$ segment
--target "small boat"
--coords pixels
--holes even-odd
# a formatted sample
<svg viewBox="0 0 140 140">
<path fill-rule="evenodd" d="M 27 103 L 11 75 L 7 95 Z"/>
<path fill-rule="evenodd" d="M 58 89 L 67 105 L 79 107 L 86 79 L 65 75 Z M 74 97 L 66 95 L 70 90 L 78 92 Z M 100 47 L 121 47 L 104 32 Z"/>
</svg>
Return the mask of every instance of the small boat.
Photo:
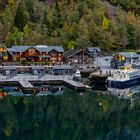
<svg viewBox="0 0 140 140">
<path fill-rule="evenodd" d="M 16 86 L 4 86 L 3 89 L 5 91 L 18 91 L 18 87 Z"/>
<path fill-rule="evenodd" d="M 73 80 L 81 80 L 81 74 L 79 70 L 77 70 L 74 75 L 73 78 Z"/>
<path fill-rule="evenodd" d="M 113 73 L 112 74 L 112 75 L 107 78 L 107 83 L 108 87 L 113 87 L 123 89 L 127 87 L 131 87 L 140 83 L 140 70 L 136 69 L 131 68 L 133 67 L 128 66 L 124 68 L 116 71 Z"/>
<path fill-rule="evenodd" d="M 84 85 L 86 89 L 92 89 L 92 87 L 88 85 Z"/>
</svg>

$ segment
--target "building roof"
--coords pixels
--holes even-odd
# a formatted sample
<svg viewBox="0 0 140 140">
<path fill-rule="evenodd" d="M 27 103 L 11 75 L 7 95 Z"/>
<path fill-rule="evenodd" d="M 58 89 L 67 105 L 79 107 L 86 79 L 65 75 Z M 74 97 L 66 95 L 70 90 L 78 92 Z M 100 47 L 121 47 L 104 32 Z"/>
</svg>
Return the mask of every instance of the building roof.
<svg viewBox="0 0 140 140">
<path fill-rule="evenodd" d="M 14 49 L 10 48 L 7 49 L 7 50 L 10 55 L 13 56 L 13 53 Z"/>
<path fill-rule="evenodd" d="M 42 66 L 34 66 L 33 65 L 32 70 L 43 70 L 46 69 Z"/>
<path fill-rule="evenodd" d="M 35 47 L 38 51 L 43 52 L 52 52 L 50 51 L 54 50 L 58 52 L 64 52 L 64 50 L 62 46 L 48 46 L 42 45 L 38 45 Z"/>
<path fill-rule="evenodd" d="M 87 50 L 89 53 L 101 53 L 101 49 L 98 47 L 88 47 Z"/>
<path fill-rule="evenodd" d="M 83 50 L 80 49 L 71 49 L 69 50 L 64 53 L 64 57 L 67 58 L 68 58 L 80 52 L 81 51 Z"/>
<path fill-rule="evenodd" d="M 28 49 L 32 47 L 35 47 L 33 46 L 12 46 L 13 52 L 24 52 Z"/>
<path fill-rule="evenodd" d="M 41 45 L 37 45 L 35 46 L 12 46 L 12 51 L 15 52 L 24 52 L 30 48 L 33 48 L 40 52 L 52 52 L 50 51 L 54 50 L 58 52 L 64 52 L 64 50 L 62 46 L 51 46 Z"/>
<path fill-rule="evenodd" d="M 74 68 L 70 66 L 53 66 L 53 70 L 70 70 Z"/>
<path fill-rule="evenodd" d="M 83 49 L 72 49 L 68 50 L 68 51 L 64 53 L 64 57 L 67 58 L 69 58 L 73 56 L 82 51 L 83 51 Z M 85 53 L 89 55 L 90 57 L 94 57 L 93 56 L 89 54 L 89 53 L 84 50 L 84 54 Z"/>
<path fill-rule="evenodd" d="M 16 70 L 16 68 L 14 67 L 5 67 L 4 70 Z"/>
<path fill-rule="evenodd" d="M 134 52 L 120 52 L 116 54 L 120 54 L 127 58 L 138 58 L 138 54 L 137 54 Z"/>
</svg>

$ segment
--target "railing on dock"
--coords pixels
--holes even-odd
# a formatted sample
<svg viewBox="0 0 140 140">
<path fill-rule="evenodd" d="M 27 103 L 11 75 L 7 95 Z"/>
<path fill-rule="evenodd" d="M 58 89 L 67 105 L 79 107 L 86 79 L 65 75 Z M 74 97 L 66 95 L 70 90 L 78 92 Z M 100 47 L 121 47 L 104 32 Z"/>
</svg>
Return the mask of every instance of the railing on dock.
<svg viewBox="0 0 140 140">
<path fill-rule="evenodd" d="M 18 75 L 11 78 L 7 76 L 0 76 L 0 80 L 1 84 L 3 82 L 17 82 L 24 88 L 33 88 L 33 85 L 29 82 L 46 82 L 53 81 L 51 82 L 61 81 L 65 83 L 71 87 L 72 87 L 76 90 L 77 89 L 83 89 L 86 87 L 80 82 L 74 81 L 72 78 L 72 76 L 66 75 L 47 75 L 47 74 L 43 76 L 40 78 L 39 76 L 35 75 L 34 75 L 18 74 Z"/>
</svg>

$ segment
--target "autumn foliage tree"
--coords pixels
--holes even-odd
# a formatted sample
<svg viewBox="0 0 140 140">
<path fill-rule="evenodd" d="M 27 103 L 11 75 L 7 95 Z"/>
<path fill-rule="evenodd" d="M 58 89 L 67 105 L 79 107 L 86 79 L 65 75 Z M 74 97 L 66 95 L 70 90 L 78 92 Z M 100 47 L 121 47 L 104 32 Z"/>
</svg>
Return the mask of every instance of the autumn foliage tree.
<svg viewBox="0 0 140 140">
<path fill-rule="evenodd" d="M 59 45 L 63 45 L 66 50 L 71 48 L 86 47 L 90 46 L 101 47 L 105 51 L 113 51 L 131 49 L 136 49 L 140 48 L 140 18 L 136 11 L 129 7 L 137 5 L 137 9 L 140 3 L 136 0 L 132 1 L 124 1 L 112 0 L 108 0 L 110 2 L 114 4 L 115 6 L 106 3 L 107 0 L 82 0 L 84 1 L 75 0 L 77 1 L 71 0 L 64 1 L 54 0 L 53 1 L 47 0 L 0 0 L 0 42 L 6 43 L 9 47 L 14 44 L 25 44 L 30 45 L 40 44 Z M 122 7 L 117 7 L 116 4 L 122 5 Z M 128 13 L 129 9 L 135 12 L 129 12 Z"/>
</svg>

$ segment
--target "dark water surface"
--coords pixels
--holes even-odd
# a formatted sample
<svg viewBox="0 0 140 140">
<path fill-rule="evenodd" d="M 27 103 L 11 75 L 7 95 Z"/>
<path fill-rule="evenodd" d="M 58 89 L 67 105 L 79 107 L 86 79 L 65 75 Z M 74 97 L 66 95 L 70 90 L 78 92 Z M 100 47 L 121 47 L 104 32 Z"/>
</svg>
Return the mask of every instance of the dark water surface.
<svg viewBox="0 0 140 140">
<path fill-rule="evenodd" d="M 130 98 L 123 99 L 125 98 L 117 97 L 108 93 L 108 94 L 101 93 L 101 91 L 88 91 L 84 93 L 77 93 L 69 89 L 65 88 L 63 94 L 57 94 L 54 96 L 49 94 L 48 96 L 36 96 L 32 97 L 30 96 L 26 97 L 16 96 L 6 96 L 0 100 L 0 140 L 140 140 L 140 103 L 139 94 L 137 94 L 137 98 L 134 103 Z M 127 97 L 132 96 L 128 91 Z"/>
</svg>

